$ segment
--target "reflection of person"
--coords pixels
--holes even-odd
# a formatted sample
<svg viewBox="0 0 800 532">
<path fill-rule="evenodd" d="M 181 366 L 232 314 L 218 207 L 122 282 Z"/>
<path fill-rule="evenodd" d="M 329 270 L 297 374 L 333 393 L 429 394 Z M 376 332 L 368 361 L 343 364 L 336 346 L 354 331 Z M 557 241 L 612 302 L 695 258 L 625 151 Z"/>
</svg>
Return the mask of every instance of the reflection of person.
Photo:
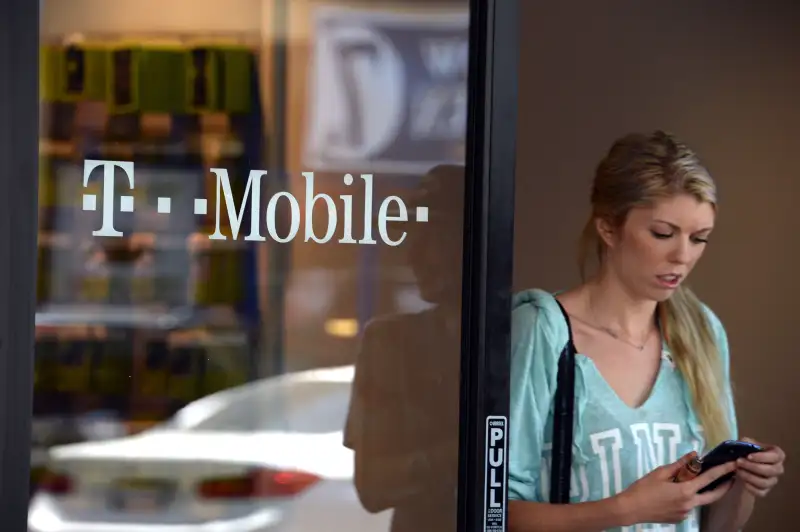
<svg viewBox="0 0 800 532">
<path fill-rule="evenodd" d="M 394 508 L 391 529 L 396 532 L 426 530 L 454 530 L 456 526 L 460 341 L 459 331 L 462 203 L 454 200 L 463 192 L 463 167 L 442 165 L 435 168 L 423 178 L 418 197 L 419 205 L 429 207 L 428 223 L 409 224 L 407 246 L 422 297 L 433 306 L 421 312 L 377 318 L 365 328 L 357 363 L 352 399 L 345 432 L 345 444 L 355 451 L 355 484 L 363 506 L 372 513 Z"/>
<path fill-rule="evenodd" d="M 715 220 L 716 192 L 712 178 L 692 151 L 673 136 L 660 131 L 648 136 L 632 134 L 617 141 L 597 169 L 591 196 L 593 211 L 582 238 L 584 250 L 597 251 L 598 269 L 578 287 L 555 296 L 535 288 L 515 296 L 512 324 L 512 354 L 509 489 L 509 531 L 570 531 L 619 530 L 625 526 L 646 523 L 674 523 L 679 532 L 699 531 L 700 509 L 705 506 L 703 531 L 739 531 L 750 516 L 755 496 L 766 496 L 783 470 L 784 451 L 773 445 L 745 460 L 718 467 L 680 484 L 671 478 L 698 453 L 738 434 L 729 378 L 729 357 L 726 333 L 718 317 L 682 284 L 705 250 Z M 547 478 L 557 360 L 568 339 L 567 323 L 555 300 L 567 311 L 577 349 L 571 505 L 549 505 Z M 735 469 L 736 479 L 702 495 L 696 492 L 712 480 Z"/>
</svg>

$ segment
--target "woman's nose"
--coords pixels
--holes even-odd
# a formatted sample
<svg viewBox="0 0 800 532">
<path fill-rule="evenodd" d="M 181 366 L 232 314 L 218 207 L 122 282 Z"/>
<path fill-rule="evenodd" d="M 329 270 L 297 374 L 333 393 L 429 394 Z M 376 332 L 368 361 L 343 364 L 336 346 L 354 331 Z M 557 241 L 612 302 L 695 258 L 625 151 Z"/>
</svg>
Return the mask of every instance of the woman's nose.
<svg viewBox="0 0 800 532">
<path fill-rule="evenodd" d="M 678 264 L 687 264 L 691 262 L 692 256 L 691 242 L 687 239 L 679 239 L 670 257 L 672 261 Z"/>
</svg>

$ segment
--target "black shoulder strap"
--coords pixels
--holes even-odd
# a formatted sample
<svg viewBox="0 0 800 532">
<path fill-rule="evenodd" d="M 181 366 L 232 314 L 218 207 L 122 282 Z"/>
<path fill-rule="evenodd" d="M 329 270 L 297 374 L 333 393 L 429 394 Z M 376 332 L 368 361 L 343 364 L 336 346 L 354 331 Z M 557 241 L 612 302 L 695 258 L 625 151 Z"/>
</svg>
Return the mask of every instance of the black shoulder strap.
<svg viewBox="0 0 800 532">
<path fill-rule="evenodd" d="M 570 491 L 574 414 L 575 355 L 576 353 L 569 316 L 561 303 L 556 301 L 566 321 L 568 330 L 568 341 L 559 358 L 557 377 L 557 386 L 554 401 L 555 401 L 552 446 L 552 459 L 550 479 L 550 502 L 554 504 L 568 504 L 570 499 Z"/>
</svg>

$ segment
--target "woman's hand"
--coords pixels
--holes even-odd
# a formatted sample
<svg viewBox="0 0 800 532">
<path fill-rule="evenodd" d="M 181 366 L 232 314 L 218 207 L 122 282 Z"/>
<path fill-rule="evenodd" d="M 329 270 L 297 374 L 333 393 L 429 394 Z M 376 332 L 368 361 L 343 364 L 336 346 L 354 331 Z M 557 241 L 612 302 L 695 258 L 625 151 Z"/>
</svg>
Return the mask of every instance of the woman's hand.
<svg viewBox="0 0 800 532">
<path fill-rule="evenodd" d="M 713 490 L 702 494 L 696 493 L 701 489 L 715 480 L 738 469 L 736 462 L 730 462 L 713 468 L 688 481 L 677 483 L 672 481 L 675 476 L 697 453 L 691 452 L 676 462 L 658 468 L 632 484 L 619 496 L 629 520 L 625 525 L 632 525 L 640 523 L 664 523 L 677 524 L 687 519 L 694 508 L 711 504 L 722 498 L 731 488 L 732 482 L 726 482 Z"/>
<path fill-rule="evenodd" d="M 778 482 L 779 478 L 784 472 L 785 453 L 780 447 L 773 445 L 760 443 L 746 437 L 743 441 L 760 445 L 765 451 L 752 454 L 745 458 L 739 459 L 737 463 L 738 467 L 736 475 L 737 482 L 742 482 L 747 491 L 757 497 L 765 497 Z"/>
</svg>

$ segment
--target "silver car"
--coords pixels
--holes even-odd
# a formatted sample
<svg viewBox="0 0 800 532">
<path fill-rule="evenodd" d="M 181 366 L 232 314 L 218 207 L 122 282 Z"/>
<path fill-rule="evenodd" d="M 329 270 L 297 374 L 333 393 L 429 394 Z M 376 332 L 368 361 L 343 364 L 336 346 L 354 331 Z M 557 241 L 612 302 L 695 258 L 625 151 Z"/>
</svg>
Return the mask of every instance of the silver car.
<svg viewBox="0 0 800 532">
<path fill-rule="evenodd" d="M 354 370 L 351 365 L 337 368 L 313 370 L 270 378 L 207 396 L 184 407 L 169 422 L 134 436 L 53 447 L 48 453 L 48 473 L 29 508 L 29 532 L 365 532 L 389 530 L 391 511 L 371 515 L 362 508 L 353 485 L 354 464 L 352 451 L 341 444 Z"/>
</svg>

